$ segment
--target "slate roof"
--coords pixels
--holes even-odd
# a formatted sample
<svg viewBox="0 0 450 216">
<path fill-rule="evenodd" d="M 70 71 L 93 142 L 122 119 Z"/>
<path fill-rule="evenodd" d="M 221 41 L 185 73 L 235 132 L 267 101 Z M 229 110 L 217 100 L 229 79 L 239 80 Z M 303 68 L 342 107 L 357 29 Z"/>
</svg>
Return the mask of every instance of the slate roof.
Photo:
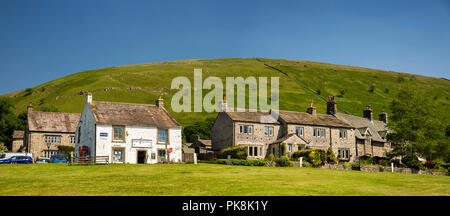
<svg viewBox="0 0 450 216">
<path fill-rule="evenodd" d="M 200 139 L 198 136 L 197 138 L 192 144 L 191 146 L 190 144 L 190 148 L 200 147 L 203 148 L 210 148 L 212 147 L 212 143 L 211 140 Z"/>
<path fill-rule="evenodd" d="M 271 144 L 276 144 L 281 143 L 285 141 L 293 136 L 297 136 L 298 138 L 302 140 L 306 143 L 309 144 L 310 142 L 309 140 L 309 142 L 304 139 L 303 137 L 299 136 L 298 137 L 295 133 L 291 133 L 289 134 L 288 134 L 272 142 Z"/>
<path fill-rule="evenodd" d="M 93 113 L 95 119 L 98 124 L 121 125 L 144 126 L 167 127 L 182 127 L 164 108 L 160 108 L 154 105 L 146 104 L 118 103 L 120 102 L 108 102 L 94 101 L 90 106 Z"/>
<path fill-rule="evenodd" d="M 284 121 L 289 124 L 293 124 L 312 125 L 317 126 L 334 127 L 349 128 L 353 128 L 351 125 L 339 119 L 332 115 L 324 114 L 317 113 L 315 116 L 310 114 L 306 112 L 302 112 L 290 111 L 280 110 L 279 112 L 278 110 L 279 116 L 283 121 Z"/>
<path fill-rule="evenodd" d="M 24 131 L 20 130 L 14 130 L 13 135 L 13 139 L 24 139 Z"/>
<path fill-rule="evenodd" d="M 79 114 L 70 113 L 48 112 L 37 112 L 33 111 L 28 113 L 28 130 L 31 131 L 55 132 L 75 133 L 81 115 Z"/>
<path fill-rule="evenodd" d="M 280 124 L 269 112 L 261 111 L 257 110 L 259 111 L 254 112 L 247 110 L 243 111 L 245 112 L 237 112 L 239 111 L 232 112 L 228 112 L 230 111 L 224 112 L 234 121 L 246 122 L 265 123 Z"/>
<path fill-rule="evenodd" d="M 386 142 L 386 141 L 385 137 L 384 137 L 389 130 L 386 125 L 383 121 L 373 120 L 372 122 L 365 118 L 348 114 L 338 113 L 337 112 L 336 117 L 352 126 L 357 129 L 356 132 L 356 137 L 359 139 L 364 139 L 366 138 L 364 134 L 367 129 L 368 129 L 371 134 L 372 140 L 380 142 Z"/>
</svg>

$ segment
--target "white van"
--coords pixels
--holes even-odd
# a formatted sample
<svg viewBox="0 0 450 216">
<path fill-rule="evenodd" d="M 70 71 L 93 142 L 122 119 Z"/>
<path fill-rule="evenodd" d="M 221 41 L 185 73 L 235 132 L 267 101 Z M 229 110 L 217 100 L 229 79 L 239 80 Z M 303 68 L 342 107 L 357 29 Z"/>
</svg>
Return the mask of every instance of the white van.
<svg viewBox="0 0 450 216">
<path fill-rule="evenodd" d="M 14 152 L 6 152 L 4 153 L 0 153 L 0 160 L 3 160 L 8 159 L 14 156 L 29 156 L 33 158 L 32 153 L 28 153 Z"/>
</svg>

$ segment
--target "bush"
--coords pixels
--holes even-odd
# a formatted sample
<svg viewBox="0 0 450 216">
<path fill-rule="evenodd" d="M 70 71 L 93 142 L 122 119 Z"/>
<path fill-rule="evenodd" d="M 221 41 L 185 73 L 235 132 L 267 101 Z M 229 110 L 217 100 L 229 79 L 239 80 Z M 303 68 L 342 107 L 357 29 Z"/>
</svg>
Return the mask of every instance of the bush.
<svg viewBox="0 0 450 216">
<path fill-rule="evenodd" d="M 227 156 L 230 155 L 232 159 L 239 159 L 246 160 L 247 158 L 247 147 L 243 146 L 234 146 L 236 147 L 232 147 L 222 150 L 218 157 L 221 159 L 227 159 Z"/>
<path fill-rule="evenodd" d="M 236 165 L 253 166 L 263 166 L 269 161 L 265 160 L 250 160 L 234 159 L 230 159 L 231 165 Z M 219 164 L 227 164 L 227 159 L 217 159 L 216 163 L 217 162 Z"/>
<path fill-rule="evenodd" d="M 406 166 L 410 168 L 419 169 L 424 169 L 424 167 L 423 163 L 419 161 L 417 156 L 413 155 L 407 155 L 401 159 L 401 162 Z"/>
<path fill-rule="evenodd" d="M 277 166 L 282 167 L 291 167 L 293 166 L 293 162 L 291 162 L 287 156 L 282 156 L 275 161 Z"/>
<path fill-rule="evenodd" d="M 293 160 L 297 160 L 301 157 L 303 157 L 303 162 L 305 162 L 305 161 L 309 163 L 313 166 L 316 167 L 322 165 L 324 165 L 327 161 L 327 152 L 321 149 L 306 149 L 308 150 L 303 150 L 294 152 L 292 156 Z"/>
<path fill-rule="evenodd" d="M 334 153 L 331 147 L 329 147 L 326 154 L 326 162 L 330 164 L 337 164 L 337 162 L 338 162 Z"/>
<path fill-rule="evenodd" d="M 281 156 L 284 156 L 286 153 L 286 144 L 283 142 L 281 145 Z"/>
<path fill-rule="evenodd" d="M 274 161 L 274 157 L 275 158 L 273 153 L 271 153 L 268 157 L 269 162 L 270 161 Z"/>
</svg>

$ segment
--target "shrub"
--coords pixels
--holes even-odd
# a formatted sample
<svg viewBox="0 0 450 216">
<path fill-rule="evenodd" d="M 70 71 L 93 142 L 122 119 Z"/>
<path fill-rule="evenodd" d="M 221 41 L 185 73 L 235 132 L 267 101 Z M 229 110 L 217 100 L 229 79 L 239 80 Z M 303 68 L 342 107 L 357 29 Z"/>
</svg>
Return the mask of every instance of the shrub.
<svg viewBox="0 0 450 216">
<path fill-rule="evenodd" d="M 235 165 L 252 166 L 263 166 L 269 161 L 265 160 L 250 160 L 234 159 L 230 159 L 231 165 Z M 227 164 L 227 159 L 217 159 L 216 163 L 221 164 Z"/>
<path fill-rule="evenodd" d="M 270 161 L 274 161 L 274 155 L 272 152 L 268 157 L 269 162 Z"/>
<path fill-rule="evenodd" d="M 281 145 L 281 156 L 284 156 L 286 153 L 286 144 L 283 142 Z"/>
<path fill-rule="evenodd" d="M 305 162 L 305 161 L 309 163 L 313 166 L 316 167 L 322 165 L 324 165 L 327 161 L 327 152 L 321 149 L 306 149 L 308 150 L 303 150 L 294 152 L 292 156 L 293 159 L 296 160 L 301 157 L 303 157 L 303 162 Z"/>
<path fill-rule="evenodd" d="M 424 168 L 423 163 L 419 161 L 417 156 L 413 155 L 407 155 L 401 159 L 401 162 L 406 166 L 410 168 L 418 169 L 422 169 Z"/>
<path fill-rule="evenodd" d="M 232 147 L 225 149 L 223 149 L 219 155 L 219 158 L 222 159 L 227 159 L 227 156 L 230 155 L 232 159 L 240 159 L 244 160 L 247 159 L 247 147 L 243 146 L 234 146 L 236 147 Z"/>
<path fill-rule="evenodd" d="M 282 156 L 275 161 L 277 166 L 284 167 L 289 167 L 293 166 L 293 162 L 291 162 L 287 156 Z"/>
<path fill-rule="evenodd" d="M 337 164 L 337 160 L 335 155 L 331 147 L 329 147 L 326 153 L 326 162 L 330 164 Z"/>
</svg>

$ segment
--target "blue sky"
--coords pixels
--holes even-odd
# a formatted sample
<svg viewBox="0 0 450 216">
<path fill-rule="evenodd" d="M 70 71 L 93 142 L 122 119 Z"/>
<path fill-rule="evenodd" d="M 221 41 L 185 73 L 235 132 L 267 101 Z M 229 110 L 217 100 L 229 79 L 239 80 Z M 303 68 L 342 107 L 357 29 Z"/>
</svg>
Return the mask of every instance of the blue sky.
<svg viewBox="0 0 450 216">
<path fill-rule="evenodd" d="M 238 57 L 258 57 L 316 61 L 337 64 L 358 66 L 438 77 L 450 78 L 450 0 L 416 1 L 278 1 L 215 1 L 211 0 L 171 1 L 57 0 L 53 1 L 43 0 L 0 0 L 0 94 L 35 86 L 67 75 L 87 70 L 120 65 L 188 59 L 204 59 Z"/>
</svg>

